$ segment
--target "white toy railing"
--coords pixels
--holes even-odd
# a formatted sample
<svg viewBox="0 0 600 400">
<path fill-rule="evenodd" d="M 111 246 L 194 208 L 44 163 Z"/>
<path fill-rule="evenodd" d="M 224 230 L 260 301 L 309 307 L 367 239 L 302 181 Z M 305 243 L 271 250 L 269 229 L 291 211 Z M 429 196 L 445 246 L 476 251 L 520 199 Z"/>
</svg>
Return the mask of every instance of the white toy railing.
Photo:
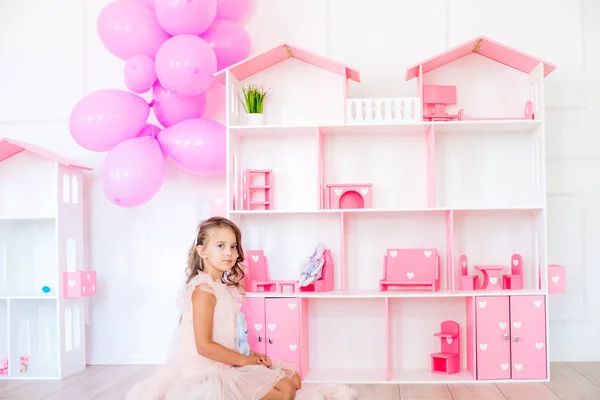
<svg viewBox="0 0 600 400">
<path fill-rule="evenodd" d="M 390 124 L 399 124 L 416 123 L 421 121 L 421 103 L 418 97 L 412 98 L 363 98 L 347 99 L 346 104 L 346 123 L 349 125 L 380 124 L 385 125 Z"/>
</svg>

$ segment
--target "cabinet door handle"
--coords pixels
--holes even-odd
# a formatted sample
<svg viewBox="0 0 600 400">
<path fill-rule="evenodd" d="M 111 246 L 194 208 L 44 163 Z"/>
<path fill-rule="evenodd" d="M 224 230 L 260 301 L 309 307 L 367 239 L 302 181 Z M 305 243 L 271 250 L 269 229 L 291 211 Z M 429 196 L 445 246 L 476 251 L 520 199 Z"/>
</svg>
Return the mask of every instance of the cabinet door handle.
<svg viewBox="0 0 600 400">
<path fill-rule="evenodd" d="M 504 334 L 504 340 L 508 340 L 509 339 L 509 335 L 508 334 Z"/>
<path fill-rule="evenodd" d="M 262 336 L 258 336 L 258 342 L 262 342 Z"/>
<path fill-rule="evenodd" d="M 515 342 L 518 342 L 519 340 L 519 336 L 515 336 L 514 339 Z"/>
<path fill-rule="evenodd" d="M 268 339 L 268 340 L 271 345 L 273 343 L 273 339 L 271 338 Z"/>
</svg>

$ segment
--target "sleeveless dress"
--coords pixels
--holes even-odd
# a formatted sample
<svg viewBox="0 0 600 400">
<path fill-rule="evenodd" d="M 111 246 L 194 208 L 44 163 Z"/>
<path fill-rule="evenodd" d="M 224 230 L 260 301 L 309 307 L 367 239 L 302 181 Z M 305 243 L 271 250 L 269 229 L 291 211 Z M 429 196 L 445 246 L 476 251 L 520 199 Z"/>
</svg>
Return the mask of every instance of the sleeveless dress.
<svg viewBox="0 0 600 400">
<path fill-rule="evenodd" d="M 215 282 L 207 273 L 201 272 L 184 287 L 178 299 L 178 307 L 182 313 L 181 321 L 174 335 L 169 356 L 165 365 L 158 368 L 153 375 L 135 384 L 127 394 L 126 400 L 258 400 L 265 396 L 281 378 L 291 378 L 296 366 L 272 360 L 272 368 L 267 368 L 262 365 L 253 365 L 238 367 L 221 363 L 202 356 L 197 352 L 195 341 L 192 317 L 192 294 L 196 287 L 213 294 L 216 298 L 213 321 L 213 341 L 237 352 L 237 316 L 240 311 L 242 297 L 235 287 L 229 286 L 221 282 Z"/>
</svg>

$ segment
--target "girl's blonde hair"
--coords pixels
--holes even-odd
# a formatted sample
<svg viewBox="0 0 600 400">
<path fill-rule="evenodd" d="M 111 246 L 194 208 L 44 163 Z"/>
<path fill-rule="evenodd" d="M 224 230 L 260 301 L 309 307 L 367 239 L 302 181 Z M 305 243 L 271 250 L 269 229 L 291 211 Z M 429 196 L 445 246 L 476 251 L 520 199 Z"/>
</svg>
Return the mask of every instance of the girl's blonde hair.
<svg viewBox="0 0 600 400">
<path fill-rule="evenodd" d="M 200 271 L 204 272 L 204 267 L 203 262 L 196 249 L 200 245 L 205 246 L 210 238 L 212 232 L 216 229 L 220 229 L 224 228 L 232 231 L 236 237 L 238 256 L 235 265 L 223 275 L 222 282 L 230 286 L 235 286 L 242 295 L 245 291 L 244 287 L 240 283 L 245 275 L 240 265 L 244 260 L 244 253 L 241 242 L 241 231 L 234 223 L 226 218 L 220 217 L 212 217 L 201 222 L 198 227 L 197 232 L 196 239 L 189 250 L 188 259 L 188 264 L 186 270 L 187 279 L 186 284 L 190 282 Z"/>
</svg>

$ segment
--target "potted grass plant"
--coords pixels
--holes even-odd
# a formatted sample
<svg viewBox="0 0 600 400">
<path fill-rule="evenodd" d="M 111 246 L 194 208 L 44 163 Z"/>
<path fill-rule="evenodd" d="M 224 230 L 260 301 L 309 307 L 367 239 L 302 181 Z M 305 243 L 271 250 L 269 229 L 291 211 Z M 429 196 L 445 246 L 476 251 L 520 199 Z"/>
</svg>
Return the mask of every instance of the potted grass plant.
<svg viewBox="0 0 600 400">
<path fill-rule="evenodd" d="M 264 102 L 268 92 L 269 91 L 262 86 L 252 85 L 243 85 L 242 90 L 243 98 L 239 98 L 247 114 L 249 125 L 264 125 L 264 113 L 263 115 Z"/>
</svg>

